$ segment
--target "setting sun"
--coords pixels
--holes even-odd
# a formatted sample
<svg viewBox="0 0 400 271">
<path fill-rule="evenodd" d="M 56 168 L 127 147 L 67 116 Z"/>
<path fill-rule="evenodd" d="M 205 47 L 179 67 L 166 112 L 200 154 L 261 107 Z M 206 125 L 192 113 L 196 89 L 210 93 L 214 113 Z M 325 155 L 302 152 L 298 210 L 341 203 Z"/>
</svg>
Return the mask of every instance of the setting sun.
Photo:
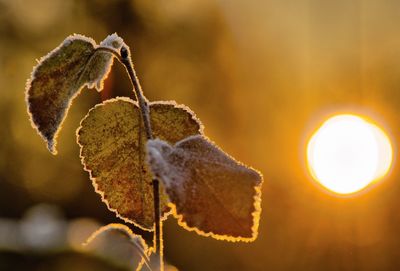
<svg viewBox="0 0 400 271">
<path fill-rule="evenodd" d="M 389 139 L 385 133 L 379 127 L 356 115 L 345 114 L 335 116 L 325 121 L 309 140 L 307 148 L 307 157 L 308 167 L 314 179 L 327 189 L 338 194 L 350 194 L 361 190 L 384 176 L 390 168 L 392 161 L 392 147 Z"/>
</svg>

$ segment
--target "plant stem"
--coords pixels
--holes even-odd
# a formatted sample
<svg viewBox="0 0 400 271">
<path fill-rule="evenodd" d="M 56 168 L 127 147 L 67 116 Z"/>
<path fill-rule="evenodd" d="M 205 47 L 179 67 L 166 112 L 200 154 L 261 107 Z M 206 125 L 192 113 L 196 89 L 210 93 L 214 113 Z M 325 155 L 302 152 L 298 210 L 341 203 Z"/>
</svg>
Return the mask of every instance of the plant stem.
<svg viewBox="0 0 400 271">
<path fill-rule="evenodd" d="M 145 129 L 146 135 L 147 140 L 153 139 L 153 137 L 150 120 L 150 115 L 148 101 L 144 95 L 140 84 L 133 66 L 131 58 L 128 49 L 122 46 L 121 50 L 121 54 L 118 58 L 125 67 L 129 75 L 131 81 L 134 87 L 134 91 L 138 102 L 144 125 Z M 154 231 L 154 248 L 155 252 L 159 257 L 159 261 L 160 271 L 163 271 L 163 247 L 162 228 L 162 224 L 160 210 L 160 197 L 159 180 L 155 178 L 152 180 L 154 203 L 154 216 L 155 220 Z"/>
<path fill-rule="evenodd" d="M 135 71 L 133 67 L 133 65 L 129 55 L 128 54 L 125 58 L 123 53 L 122 55 L 121 62 L 123 63 L 127 70 L 130 78 L 135 90 L 135 94 L 138 101 L 143 120 L 145 128 L 146 134 L 147 139 L 153 139 L 150 120 L 150 116 L 148 102 L 144 95 L 140 84 Z M 120 50 L 124 49 L 124 47 Z"/>
</svg>

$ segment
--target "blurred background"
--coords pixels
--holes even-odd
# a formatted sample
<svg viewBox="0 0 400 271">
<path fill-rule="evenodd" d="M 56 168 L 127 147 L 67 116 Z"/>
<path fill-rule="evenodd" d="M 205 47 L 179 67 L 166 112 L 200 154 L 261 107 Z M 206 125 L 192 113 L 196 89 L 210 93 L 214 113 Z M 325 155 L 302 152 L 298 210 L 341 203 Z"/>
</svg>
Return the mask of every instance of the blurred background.
<svg viewBox="0 0 400 271">
<path fill-rule="evenodd" d="M 180 228 L 172 217 L 165 224 L 165 259 L 180 270 L 398 270 L 400 266 L 400 188 L 398 166 L 395 162 L 389 177 L 372 189 L 353 197 L 342 198 L 326 193 L 312 182 L 305 163 L 306 142 L 318 124 L 331 114 L 343 112 L 361 113 L 377 121 L 389 134 L 395 147 L 399 141 L 400 113 L 400 2 L 395 0 L 339 0 L 335 1 L 309 0 L 300 1 L 288 0 L 245 1 L 205 0 L 87 0 L 83 1 L 43 0 L 0 0 L 0 270 L 129 270 L 129 262 L 111 260 L 107 253 L 83 253 L 79 245 L 99 226 L 112 222 L 122 222 L 111 213 L 101 201 L 80 163 L 78 146 L 75 141 L 75 130 L 89 109 L 101 101 L 117 96 L 132 96 L 128 79 L 118 62 L 113 68 L 102 93 L 84 89 L 73 105 L 59 137 L 58 156 L 52 156 L 29 123 L 24 96 L 25 83 L 38 59 L 57 46 L 70 34 L 77 33 L 91 37 L 100 43 L 109 33 L 117 32 L 131 48 L 136 69 L 147 97 L 151 100 L 173 100 L 188 105 L 204 123 L 206 134 L 229 154 L 261 171 L 264 176 L 261 219 L 258 239 L 252 243 L 229 243 L 199 236 Z M 145 233 L 146 240 L 151 242 L 151 234 Z"/>
</svg>

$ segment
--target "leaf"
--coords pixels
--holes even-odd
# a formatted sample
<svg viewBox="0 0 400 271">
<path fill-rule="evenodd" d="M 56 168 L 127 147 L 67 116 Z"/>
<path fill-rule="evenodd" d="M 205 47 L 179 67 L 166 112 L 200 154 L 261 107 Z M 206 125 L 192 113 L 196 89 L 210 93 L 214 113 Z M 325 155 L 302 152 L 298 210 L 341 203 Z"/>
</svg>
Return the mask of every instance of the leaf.
<svg viewBox="0 0 400 271">
<path fill-rule="evenodd" d="M 103 87 L 103 82 L 111 68 L 113 57 L 112 53 L 101 51 L 97 51 L 98 46 L 92 39 L 79 35 L 75 34 L 65 39 L 58 47 L 40 60 L 38 64 L 33 70 L 31 77 L 26 86 L 26 98 L 30 117 L 32 125 L 38 132 L 46 142 L 48 148 L 53 154 L 57 154 L 56 147 L 56 138 L 73 99 L 78 95 L 81 89 L 85 86 L 89 88 L 96 88 L 99 92 Z M 100 46 L 118 50 L 123 46 L 123 40 L 115 34 L 111 34 L 100 45 Z"/>
<path fill-rule="evenodd" d="M 102 227 L 90 235 L 91 236 L 82 244 L 87 247 L 91 244 L 91 251 L 111 259 L 115 258 L 115 260 L 121 264 L 123 262 L 129 262 L 128 267 L 132 268 L 133 265 L 136 270 L 141 270 L 144 264 L 151 270 L 149 254 L 151 254 L 151 248 L 149 248 L 141 236 L 135 234 L 125 225 L 116 223 L 112 223 Z"/>
<path fill-rule="evenodd" d="M 77 141 L 81 148 L 81 157 L 85 170 L 89 171 L 96 191 L 102 196 L 102 200 L 106 203 L 109 209 L 115 212 L 117 216 L 145 230 L 152 230 L 154 221 L 153 192 L 151 183 L 152 176 L 145 160 L 145 148 L 146 140 L 144 128 L 137 103 L 127 98 L 116 98 L 95 106 L 82 121 L 77 133 Z M 188 136 L 201 133 L 203 127 L 191 111 L 186 107 L 180 106 L 173 102 L 152 102 L 150 106 L 150 116 L 154 135 L 172 144 Z M 167 205 L 167 196 L 162 192 L 161 197 L 161 207 L 165 217 L 169 209 Z"/>
<path fill-rule="evenodd" d="M 148 160 L 152 171 L 163 183 L 170 200 L 174 205 L 174 214 L 178 218 L 179 224 L 188 230 L 193 230 L 202 235 L 232 241 L 253 241 L 257 235 L 259 218 L 261 209 L 260 204 L 262 176 L 256 171 L 238 162 L 225 153 L 203 136 L 195 135 L 184 139 L 172 146 L 168 143 L 159 139 L 152 140 L 147 143 Z"/>
</svg>

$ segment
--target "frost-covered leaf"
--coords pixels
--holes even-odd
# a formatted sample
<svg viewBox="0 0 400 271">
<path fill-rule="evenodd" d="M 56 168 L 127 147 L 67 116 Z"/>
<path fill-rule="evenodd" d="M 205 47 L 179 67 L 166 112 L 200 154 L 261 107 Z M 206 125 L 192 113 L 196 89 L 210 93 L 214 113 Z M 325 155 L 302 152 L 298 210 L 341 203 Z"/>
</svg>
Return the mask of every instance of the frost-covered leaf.
<svg viewBox="0 0 400 271">
<path fill-rule="evenodd" d="M 141 270 L 144 265 L 150 269 L 151 267 L 149 255 L 151 251 L 141 236 L 133 233 L 127 226 L 122 224 L 114 223 L 101 227 L 90 236 L 83 245 L 86 247 L 89 252 L 96 254 L 102 257 L 108 258 L 109 260 L 114 261 L 119 265 L 122 265 L 131 270 Z"/>
<path fill-rule="evenodd" d="M 58 47 L 42 58 L 33 70 L 30 80 L 28 80 L 26 88 L 26 97 L 28 109 L 32 124 L 47 143 L 48 149 L 54 154 L 56 154 L 56 137 L 73 99 L 85 85 L 90 88 L 96 88 L 99 92 L 103 86 L 103 81 L 107 76 L 113 61 L 113 56 L 110 52 L 99 51 L 95 49 L 98 47 L 92 39 L 76 34 L 65 39 Z M 120 49 L 124 43 L 122 39 L 115 34 L 111 34 L 99 45 L 101 46 L 116 50 Z"/>
<path fill-rule="evenodd" d="M 170 200 L 174 204 L 175 212 L 181 226 L 189 230 L 193 230 L 202 235 L 211 236 L 218 239 L 223 239 L 231 241 L 253 241 L 257 235 L 260 210 L 260 203 L 262 176 L 256 171 L 238 162 L 217 147 L 202 135 L 195 135 L 184 139 L 173 146 L 166 142 L 158 139 L 152 140 L 147 143 L 148 158 L 152 172 L 162 181 Z"/>
<path fill-rule="evenodd" d="M 117 98 L 105 102 L 94 107 L 82 121 L 81 126 L 77 132 L 78 142 L 81 147 L 81 156 L 83 165 L 90 175 L 97 192 L 101 195 L 103 200 L 111 210 L 115 212 L 119 217 L 144 229 L 151 230 L 154 222 L 153 192 L 151 183 L 153 178 L 145 160 L 145 150 L 146 138 L 143 124 L 137 103 L 127 98 Z M 180 106 L 173 102 L 152 102 L 150 106 L 150 117 L 154 135 L 172 144 L 188 136 L 201 133 L 202 126 L 191 111 L 186 107 Z M 169 209 L 167 205 L 167 196 L 162 192 L 161 199 L 161 205 L 164 215 Z"/>
</svg>

